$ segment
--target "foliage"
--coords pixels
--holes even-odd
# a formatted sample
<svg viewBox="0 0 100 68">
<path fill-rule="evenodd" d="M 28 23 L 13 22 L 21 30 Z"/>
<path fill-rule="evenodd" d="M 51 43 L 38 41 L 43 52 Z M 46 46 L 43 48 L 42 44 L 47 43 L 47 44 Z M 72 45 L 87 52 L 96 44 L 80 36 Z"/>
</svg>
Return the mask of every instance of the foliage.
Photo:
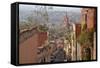
<svg viewBox="0 0 100 68">
<path fill-rule="evenodd" d="M 45 24 L 43 25 L 39 25 L 38 27 L 38 31 L 43 32 L 47 32 L 48 28 Z"/>
<path fill-rule="evenodd" d="M 79 43 L 83 45 L 84 44 L 92 44 L 93 40 L 93 31 L 89 31 L 85 30 L 84 32 L 83 30 L 77 40 Z"/>
</svg>

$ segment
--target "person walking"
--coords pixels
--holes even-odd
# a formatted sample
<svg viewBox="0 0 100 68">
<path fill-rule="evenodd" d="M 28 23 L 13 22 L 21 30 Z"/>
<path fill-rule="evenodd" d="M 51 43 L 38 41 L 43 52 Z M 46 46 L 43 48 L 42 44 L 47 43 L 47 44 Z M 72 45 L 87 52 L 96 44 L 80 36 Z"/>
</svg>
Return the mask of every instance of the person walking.
<svg viewBox="0 0 100 68">
<path fill-rule="evenodd" d="M 62 39 L 56 39 L 56 43 L 57 49 L 51 56 L 51 62 L 63 62 L 67 61 L 67 58 L 65 50 L 63 49 L 64 47 L 64 40 Z"/>
</svg>

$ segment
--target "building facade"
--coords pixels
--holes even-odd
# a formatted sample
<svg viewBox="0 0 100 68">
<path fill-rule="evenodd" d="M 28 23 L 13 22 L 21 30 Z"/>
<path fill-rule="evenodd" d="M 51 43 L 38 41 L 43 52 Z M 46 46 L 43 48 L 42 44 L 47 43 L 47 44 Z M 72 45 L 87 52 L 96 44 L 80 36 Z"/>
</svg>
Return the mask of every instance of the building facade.
<svg viewBox="0 0 100 68">
<path fill-rule="evenodd" d="M 95 28 L 96 30 L 96 13 L 95 15 L 96 11 L 94 8 L 82 8 L 81 13 L 82 14 L 81 19 L 81 33 L 87 33 L 83 36 L 85 37 L 83 41 L 86 40 L 88 40 L 83 44 L 81 44 L 81 60 L 90 60 L 97 59 L 92 56 L 97 56 L 95 55 L 96 53 L 96 48 L 95 50 L 96 44 L 95 46 L 96 39 L 95 41 L 96 36 L 94 34 L 96 33 Z M 94 36 L 95 36 L 95 37 L 94 38 Z"/>
</svg>

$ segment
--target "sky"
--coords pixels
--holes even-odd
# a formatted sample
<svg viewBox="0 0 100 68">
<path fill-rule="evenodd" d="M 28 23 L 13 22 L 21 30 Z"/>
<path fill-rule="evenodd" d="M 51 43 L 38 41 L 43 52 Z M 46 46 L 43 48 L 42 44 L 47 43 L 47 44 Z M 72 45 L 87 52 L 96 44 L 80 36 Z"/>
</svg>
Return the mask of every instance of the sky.
<svg viewBox="0 0 100 68">
<path fill-rule="evenodd" d="M 52 5 L 53 8 L 51 10 L 50 7 L 52 7 L 50 6 L 45 6 L 48 8 L 50 9 L 48 9 L 46 10 L 51 11 L 67 11 L 65 10 L 70 11 L 76 11 L 74 12 L 78 11 L 79 12 L 81 8 L 77 7 L 78 8 L 74 7 L 67 7 L 57 6 L 53 6 Z M 23 11 L 27 10 L 31 11 L 32 10 L 37 10 L 35 9 L 41 6 L 44 6 L 42 5 L 28 5 L 20 4 L 20 10 L 25 10 Z"/>
<path fill-rule="evenodd" d="M 79 22 L 80 18 L 81 14 L 80 16 L 81 12 L 80 10 L 82 9 L 78 7 L 69 7 L 55 6 L 50 7 L 52 6 L 46 6 L 46 9 L 48 13 L 49 19 L 50 22 L 53 23 L 61 23 L 63 20 L 63 18 L 66 14 L 67 12 L 67 16 L 68 15 L 70 20 L 73 22 Z M 21 21 L 25 20 L 24 21 L 28 18 L 26 17 L 33 15 L 31 14 L 36 15 L 32 12 L 36 10 L 40 11 L 41 10 L 43 14 L 44 9 L 39 8 L 42 6 L 43 7 L 45 6 L 41 5 L 29 5 L 25 4 L 27 5 L 23 4 L 20 4 L 19 7 L 19 11 L 20 21 Z M 39 20 L 43 20 L 41 19 L 43 18 L 39 19 Z"/>
</svg>

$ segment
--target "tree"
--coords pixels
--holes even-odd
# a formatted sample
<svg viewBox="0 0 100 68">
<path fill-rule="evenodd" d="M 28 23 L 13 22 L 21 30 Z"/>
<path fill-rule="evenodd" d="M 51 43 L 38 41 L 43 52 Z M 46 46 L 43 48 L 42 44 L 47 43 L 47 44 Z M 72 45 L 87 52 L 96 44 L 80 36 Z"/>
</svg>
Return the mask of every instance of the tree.
<svg viewBox="0 0 100 68">
<path fill-rule="evenodd" d="M 88 31 L 85 30 L 84 32 L 83 30 L 77 40 L 81 45 L 88 44 L 92 45 L 93 41 L 93 31 Z"/>
</svg>

